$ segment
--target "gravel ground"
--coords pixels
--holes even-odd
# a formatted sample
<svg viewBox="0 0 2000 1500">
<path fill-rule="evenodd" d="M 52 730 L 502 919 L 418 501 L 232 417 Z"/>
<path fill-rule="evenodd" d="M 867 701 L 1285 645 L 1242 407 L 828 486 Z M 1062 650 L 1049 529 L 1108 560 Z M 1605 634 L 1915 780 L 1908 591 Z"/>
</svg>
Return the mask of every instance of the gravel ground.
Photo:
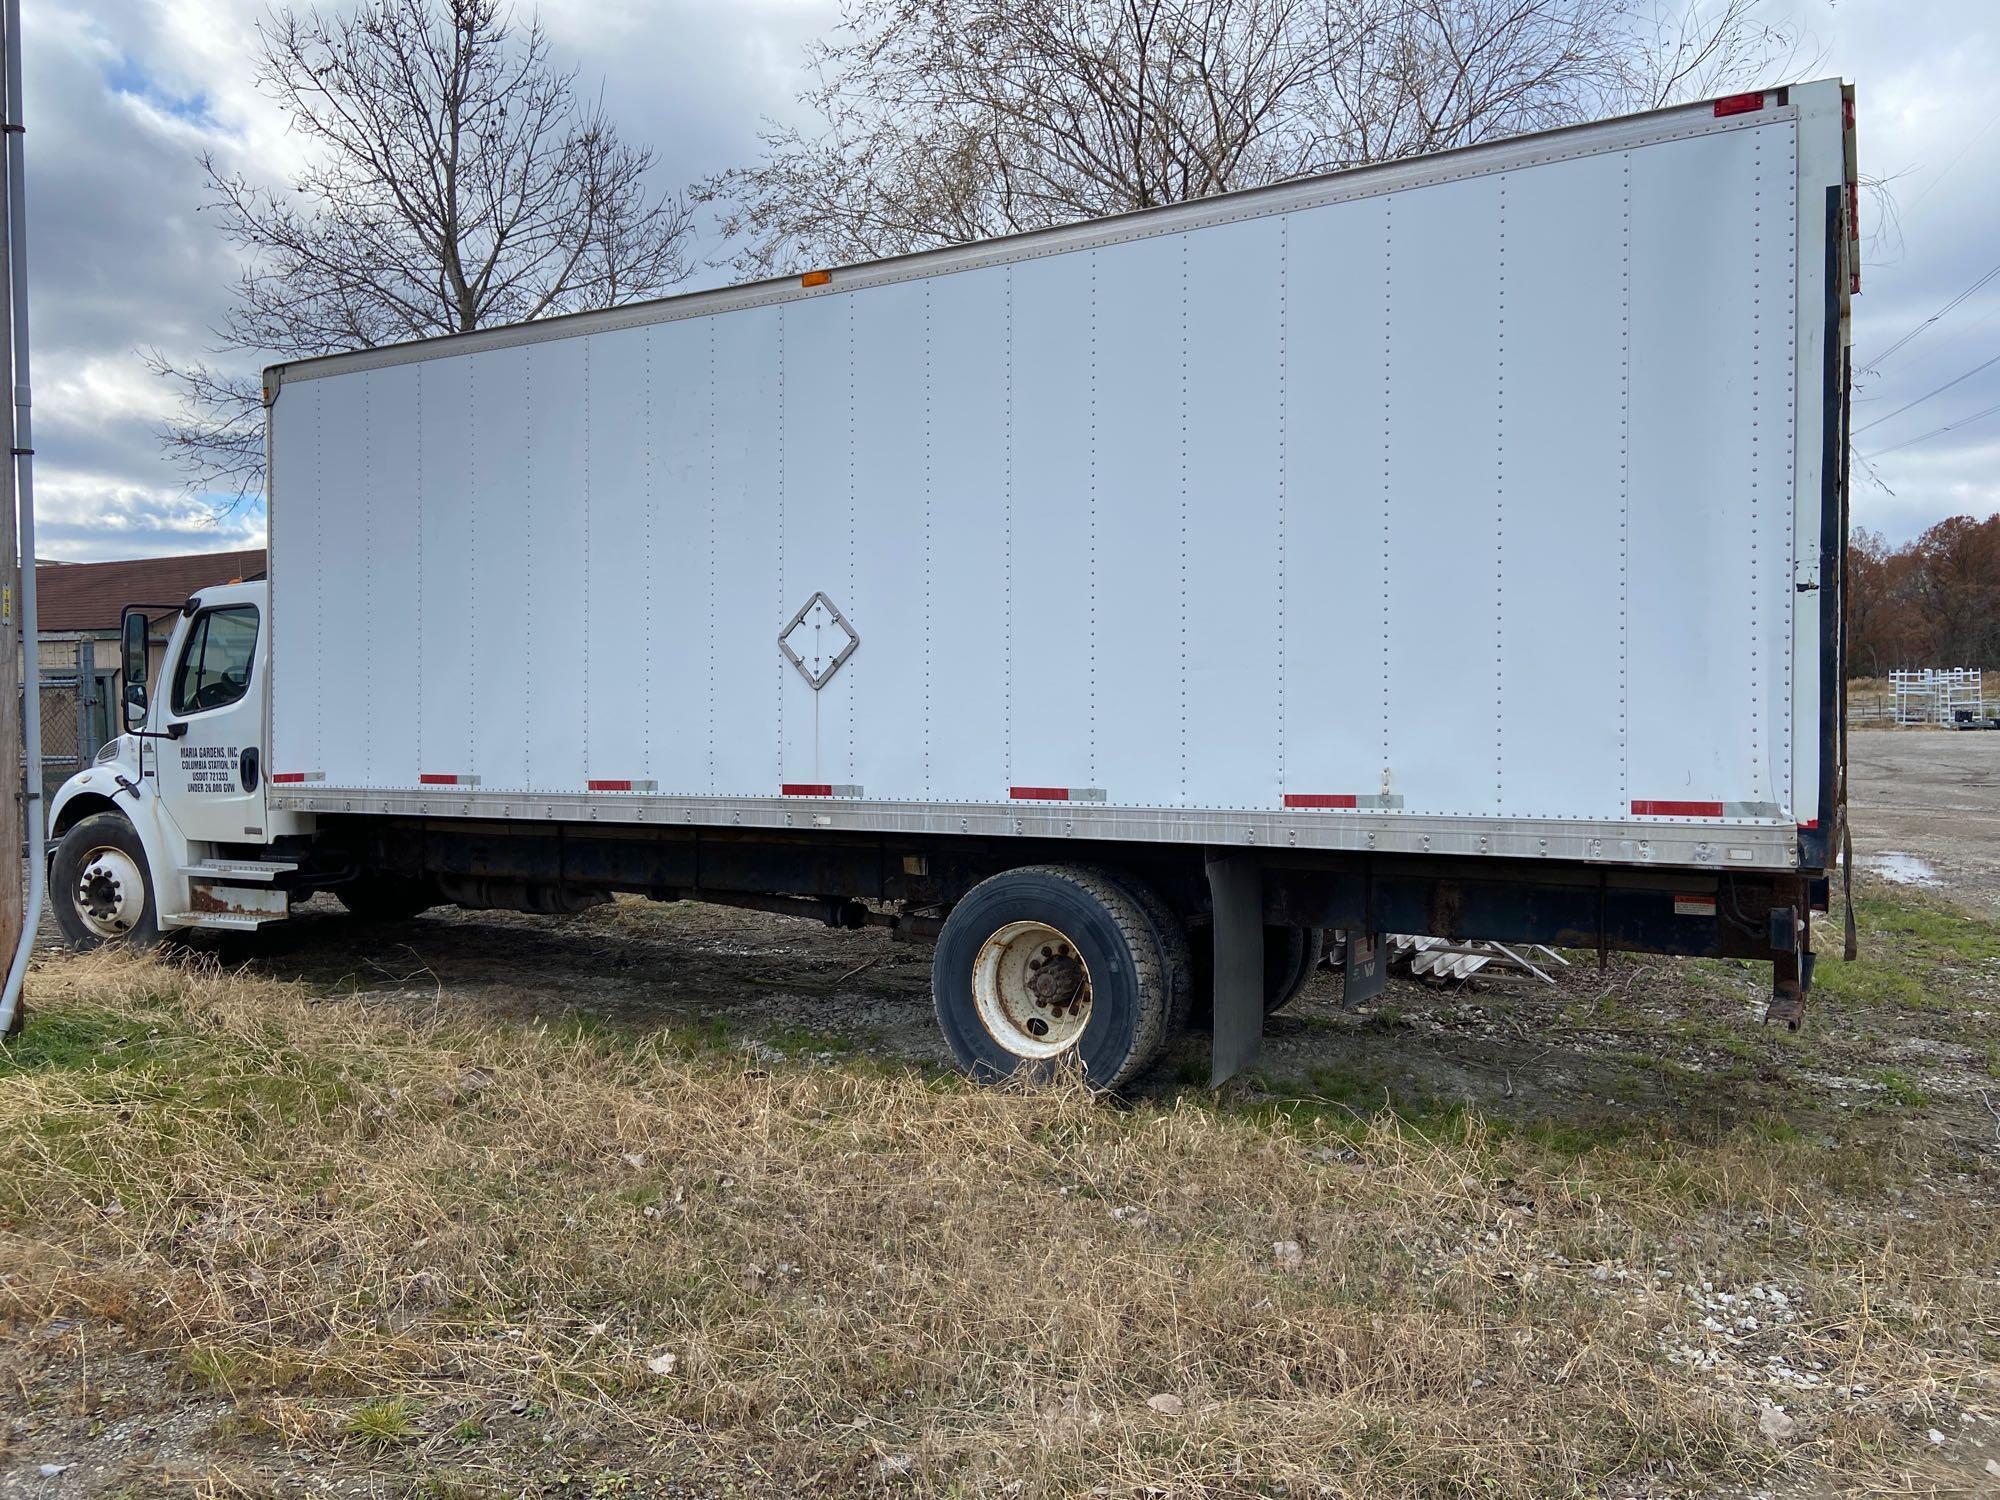
<svg viewBox="0 0 2000 1500">
<path fill-rule="evenodd" d="M 2000 918 L 2000 733 L 1875 729 L 1850 731 L 1849 749 L 1851 818 L 1857 863 L 1900 883 L 1926 885 L 1941 891 L 1959 904 L 1988 918 Z"/>
</svg>

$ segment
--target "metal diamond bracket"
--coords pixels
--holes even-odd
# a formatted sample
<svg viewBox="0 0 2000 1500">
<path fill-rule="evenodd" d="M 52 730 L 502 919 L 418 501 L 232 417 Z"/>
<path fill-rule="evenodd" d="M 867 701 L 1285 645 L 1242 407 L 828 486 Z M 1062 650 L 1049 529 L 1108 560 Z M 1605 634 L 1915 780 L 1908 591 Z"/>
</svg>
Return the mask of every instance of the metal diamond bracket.
<svg viewBox="0 0 2000 1500">
<path fill-rule="evenodd" d="M 816 592 L 779 634 L 778 641 L 781 651 L 816 692 L 823 687 L 860 645 L 860 636 L 824 592 Z"/>
</svg>

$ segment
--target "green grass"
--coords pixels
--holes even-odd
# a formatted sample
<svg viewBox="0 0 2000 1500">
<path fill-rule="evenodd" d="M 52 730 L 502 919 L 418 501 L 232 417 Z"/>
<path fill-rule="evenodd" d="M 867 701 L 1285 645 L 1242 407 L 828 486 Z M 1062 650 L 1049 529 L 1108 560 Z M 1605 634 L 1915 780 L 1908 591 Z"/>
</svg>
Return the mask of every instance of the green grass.
<svg viewBox="0 0 2000 1500">
<path fill-rule="evenodd" d="M 1830 1002 L 1850 1010 L 1886 1009 L 1947 1015 L 1963 1002 L 1969 978 L 1981 973 L 1991 979 L 2000 960 L 2000 929 L 1931 894 L 1906 889 L 1868 885 L 1856 891 L 1854 906 L 1861 939 L 1858 958 L 1845 962 L 1839 957 L 1840 915 L 1838 908 L 1820 925 L 1819 940 L 1823 952 L 1815 972 L 1815 990 Z"/>
<path fill-rule="evenodd" d="M 38 1020 L 19 1036 L 0 1046 L 0 1078 L 25 1073 L 53 1071 L 92 1071 L 129 1068 L 141 1064 L 153 1054 L 155 1040 L 144 1023 L 127 1016 L 98 1011 L 78 1011 Z"/>
<path fill-rule="evenodd" d="M 395 1396 L 365 1401 L 350 1412 L 342 1428 L 347 1435 L 368 1442 L 383 1445 L 407 1443 L 419 1435 L 418 1419 L 421 1411 L 420 1404 L 410 1397 Z"/>
<path fill-rule="evenodd" d="M 1873 1073 L 1873 1080 L 1880 1085 L 1889 1101 L 1905 1108 L 1918 1109 L 1927 1107 L 1934 1102 L 1933 1097 L 1905 1075 L 1893 1069 L 1883 1068 Z"/>
</svg>

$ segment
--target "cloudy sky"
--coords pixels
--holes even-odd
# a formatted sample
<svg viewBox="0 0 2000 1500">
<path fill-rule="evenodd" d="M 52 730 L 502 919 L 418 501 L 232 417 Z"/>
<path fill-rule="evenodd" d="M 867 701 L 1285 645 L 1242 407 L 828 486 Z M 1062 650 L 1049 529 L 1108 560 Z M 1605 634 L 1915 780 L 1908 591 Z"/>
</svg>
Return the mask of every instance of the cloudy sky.
<svg viewBox="0 0 2000 1500">
<path fill-rule="evenodd" d="M 198 357 L 225 299 L 234 264 L 201 202 L 197 154 L 208 148 L 249 174 L 278 182 L 294 157 L 280 120 L 250 84 L 255 22 L 265 6 L 240 0 L 24 0 L 40 555 L 78 560 L 230 548 L 262 541 L 262 514 L 254 505 L 220 517 L 209 497 L 186 494 L 153 435 L 173 395 L 145 370 L 143 350 Z M 1856 323 L 1858 451 L 1873 458 L 1855 474 L 1856 521 L 1902 541 L 1944 515 L 2000 511 L 2000 409 L 2000 363 L 1930 394 L 2000 353 L 2000 275 L 1871 370 L 1872 359 L 2000 265 L 2000 5 L 1991 0 L 1766 0 L 1775 15 L 1803 19 L 1821 61 L 1811 75 L 1841 74 L 1858 83 L 1863 174 L 1887 181 L 1886 200 L 1865 206 L 1868 259 Z M 750 159 L 759 118 L 793 113 L 803 45 L 833 22 L 834 0 L 547 0 L 539 7 L 563 58 L 603 84 L 607 110 L 629 138 L 655 147 L 665 188 Z"/>
</svg>

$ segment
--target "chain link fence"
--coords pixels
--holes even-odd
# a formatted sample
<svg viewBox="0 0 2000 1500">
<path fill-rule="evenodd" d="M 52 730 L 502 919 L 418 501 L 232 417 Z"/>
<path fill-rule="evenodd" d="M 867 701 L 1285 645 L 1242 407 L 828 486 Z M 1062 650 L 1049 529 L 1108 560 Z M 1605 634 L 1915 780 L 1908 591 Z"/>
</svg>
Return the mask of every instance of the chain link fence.
<svg viewBox="0 0 2000 1500">
<path fill-rule="evenodd" d="M 89 763 L 109 735 L 110 674 L 95 668 L 93 642 L 85 640 L 75 642 L 43 643 L 40 689 L 43 749 L 41 772 L 44 811 L 63 782 Z M 50 657 L 57 645 L 68 657 L 67 662 L 51 662 Z"/>
</svg>

